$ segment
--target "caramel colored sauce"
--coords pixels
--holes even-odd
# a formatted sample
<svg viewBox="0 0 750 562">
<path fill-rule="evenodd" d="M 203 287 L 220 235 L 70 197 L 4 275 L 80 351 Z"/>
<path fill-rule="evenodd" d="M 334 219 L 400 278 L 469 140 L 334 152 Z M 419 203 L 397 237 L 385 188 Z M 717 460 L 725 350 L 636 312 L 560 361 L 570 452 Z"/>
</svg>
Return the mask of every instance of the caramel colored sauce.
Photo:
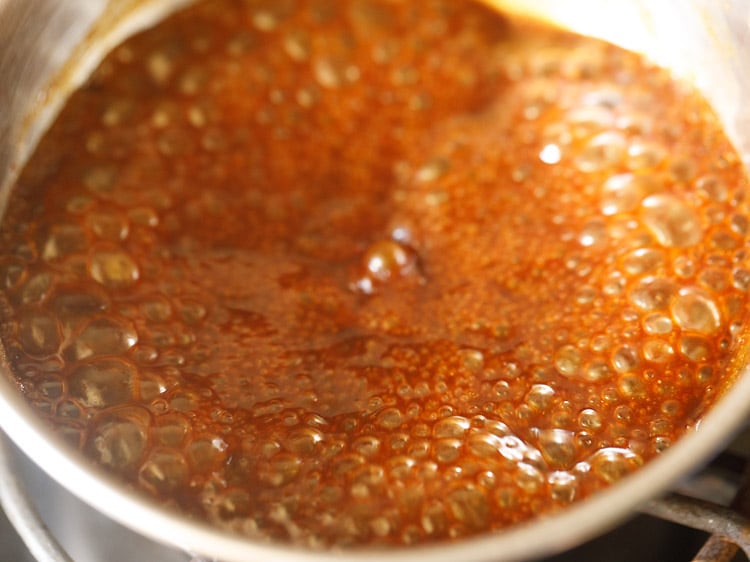
<svg viewBox="0 0 750 562">
<path fill-rule="evenodd" d="M 688 432 L 734 376 L 732 359 L 746 336 L 749 284 L 747 182 L 741 163 L 710 109 L 695 92 L 641 58 L 605 43 L 510 19 L 472 1 L 284 0 L 199 2 L 118 47 L 69 102 L 27 166 L 11 198 L 0 234 L 0 284 L 3 290 L 3 340 L 18 386 L 42 417 L 92 460 L 162 503 L 238 533 L 311 546 L 400 545 L 452 539 L 499 529 L 564 508 L 629 474 Z"/>
</svg>

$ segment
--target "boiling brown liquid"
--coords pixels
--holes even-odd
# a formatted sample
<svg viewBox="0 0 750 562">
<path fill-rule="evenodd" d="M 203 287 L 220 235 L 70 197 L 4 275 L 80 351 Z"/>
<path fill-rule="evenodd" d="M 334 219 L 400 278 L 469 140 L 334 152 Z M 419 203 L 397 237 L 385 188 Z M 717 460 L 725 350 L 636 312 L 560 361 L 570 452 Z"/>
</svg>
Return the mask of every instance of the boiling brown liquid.
<svg viewBox="0 0 750 562">
<path fill-rule="evenodd" d="M 166 504 L 237 532 L 309 545 L 406 544 L 463 537 L 554 512 L 616 481 L 665 449 L 691 427 L 731 379 L 748 311 L 748 214 L 744 170 L 712 113 L 695 93 L 633 54 L 600 42 L 511 20 L 471 1 L 254 1 L 219 0 L 198 3 L 116 49 L 70 101 L 25 170 L 10 202 L 0 237 L 5 347 L 20 390 L 57 431 L 97 463 Z"/>
</svg>

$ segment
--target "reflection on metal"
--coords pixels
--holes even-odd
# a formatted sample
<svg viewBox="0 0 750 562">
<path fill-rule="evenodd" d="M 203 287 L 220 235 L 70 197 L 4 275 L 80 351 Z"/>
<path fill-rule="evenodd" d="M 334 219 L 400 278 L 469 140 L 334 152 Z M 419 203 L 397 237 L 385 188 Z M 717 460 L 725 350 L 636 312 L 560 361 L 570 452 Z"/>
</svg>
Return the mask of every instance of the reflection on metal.
<svg viewBox="0 0 750 562">
<path fill-rule="evenodd" d="M 5 437 L 0 434 L 0 505 L 11 523 L 16 530 L 31 553 L 38 562 L 73 562 L 52 535 L 34 508 L 24 488 L 14 473 L 10 451 Z"/>
</svg>

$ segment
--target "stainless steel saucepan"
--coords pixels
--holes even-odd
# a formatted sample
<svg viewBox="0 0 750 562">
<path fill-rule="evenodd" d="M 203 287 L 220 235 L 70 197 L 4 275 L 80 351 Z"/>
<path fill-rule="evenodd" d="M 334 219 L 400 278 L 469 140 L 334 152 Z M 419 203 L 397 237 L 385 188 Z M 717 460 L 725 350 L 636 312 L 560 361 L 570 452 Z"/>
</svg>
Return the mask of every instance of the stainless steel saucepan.
<svg viewBox="0 0 750 562">
<path fill-rule="evenodd" d="M 9 376 L 0 376 L 0 427 L 49 476 L 100 512 L 140 535 L 213 560 L 231 561 L 262 560 L 376 560 L 386 556 L 393 561 L 487 561 L 529 559 L 571 547 L 607 529 L 696 469 L 722 447 L 742 424 L 750 407 L 750 376 L 747 366 L 733 385 L 697 427 L 658 458 L 612 487 L 559 513 L 497 533 L 447 544 L 409 549 L 347 551 L 343 553 L 313 552 L 287 546 L 254 542 L 202 525 L 154 504 L 132 492 L 66 448 L 52 434 L 26 404 Z M 9 190 L 34 145 L 67 96 L 84 79 L 110 48 L 137 30 L 153 23 L 190 0 L 0 0 L 0 208 L 4 206 Z M 484 0 L 535 15 L 584 34 L 593 35 L 647 55 L 676 74 L 695 83 L 712 104 L 746 163 L 750 161 L 750 0 L 534 0 Z M 0 370 L 9 367 L 0 359 Z"/>
</svg>

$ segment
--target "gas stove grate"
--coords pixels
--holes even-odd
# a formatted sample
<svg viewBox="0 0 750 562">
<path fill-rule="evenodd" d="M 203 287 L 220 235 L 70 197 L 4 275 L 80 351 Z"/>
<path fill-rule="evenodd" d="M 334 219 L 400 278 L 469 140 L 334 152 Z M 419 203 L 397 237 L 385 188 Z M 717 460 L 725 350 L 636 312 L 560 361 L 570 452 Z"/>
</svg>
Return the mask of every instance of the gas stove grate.
<svg viewBox="0 0 750 562">
<path fill-rule="evenodd" d="M 698 530 L 709 533 L 710 537 L 695 557 L 692 562 L 729 562 L 735 559 L 738 550 L 741 549 L 750 559 L 750 520 L 733 508 L 679 494 L 670 494 L 660 499 L 653 500 L 641 509 L 643 513 Z"/>
</svg>

